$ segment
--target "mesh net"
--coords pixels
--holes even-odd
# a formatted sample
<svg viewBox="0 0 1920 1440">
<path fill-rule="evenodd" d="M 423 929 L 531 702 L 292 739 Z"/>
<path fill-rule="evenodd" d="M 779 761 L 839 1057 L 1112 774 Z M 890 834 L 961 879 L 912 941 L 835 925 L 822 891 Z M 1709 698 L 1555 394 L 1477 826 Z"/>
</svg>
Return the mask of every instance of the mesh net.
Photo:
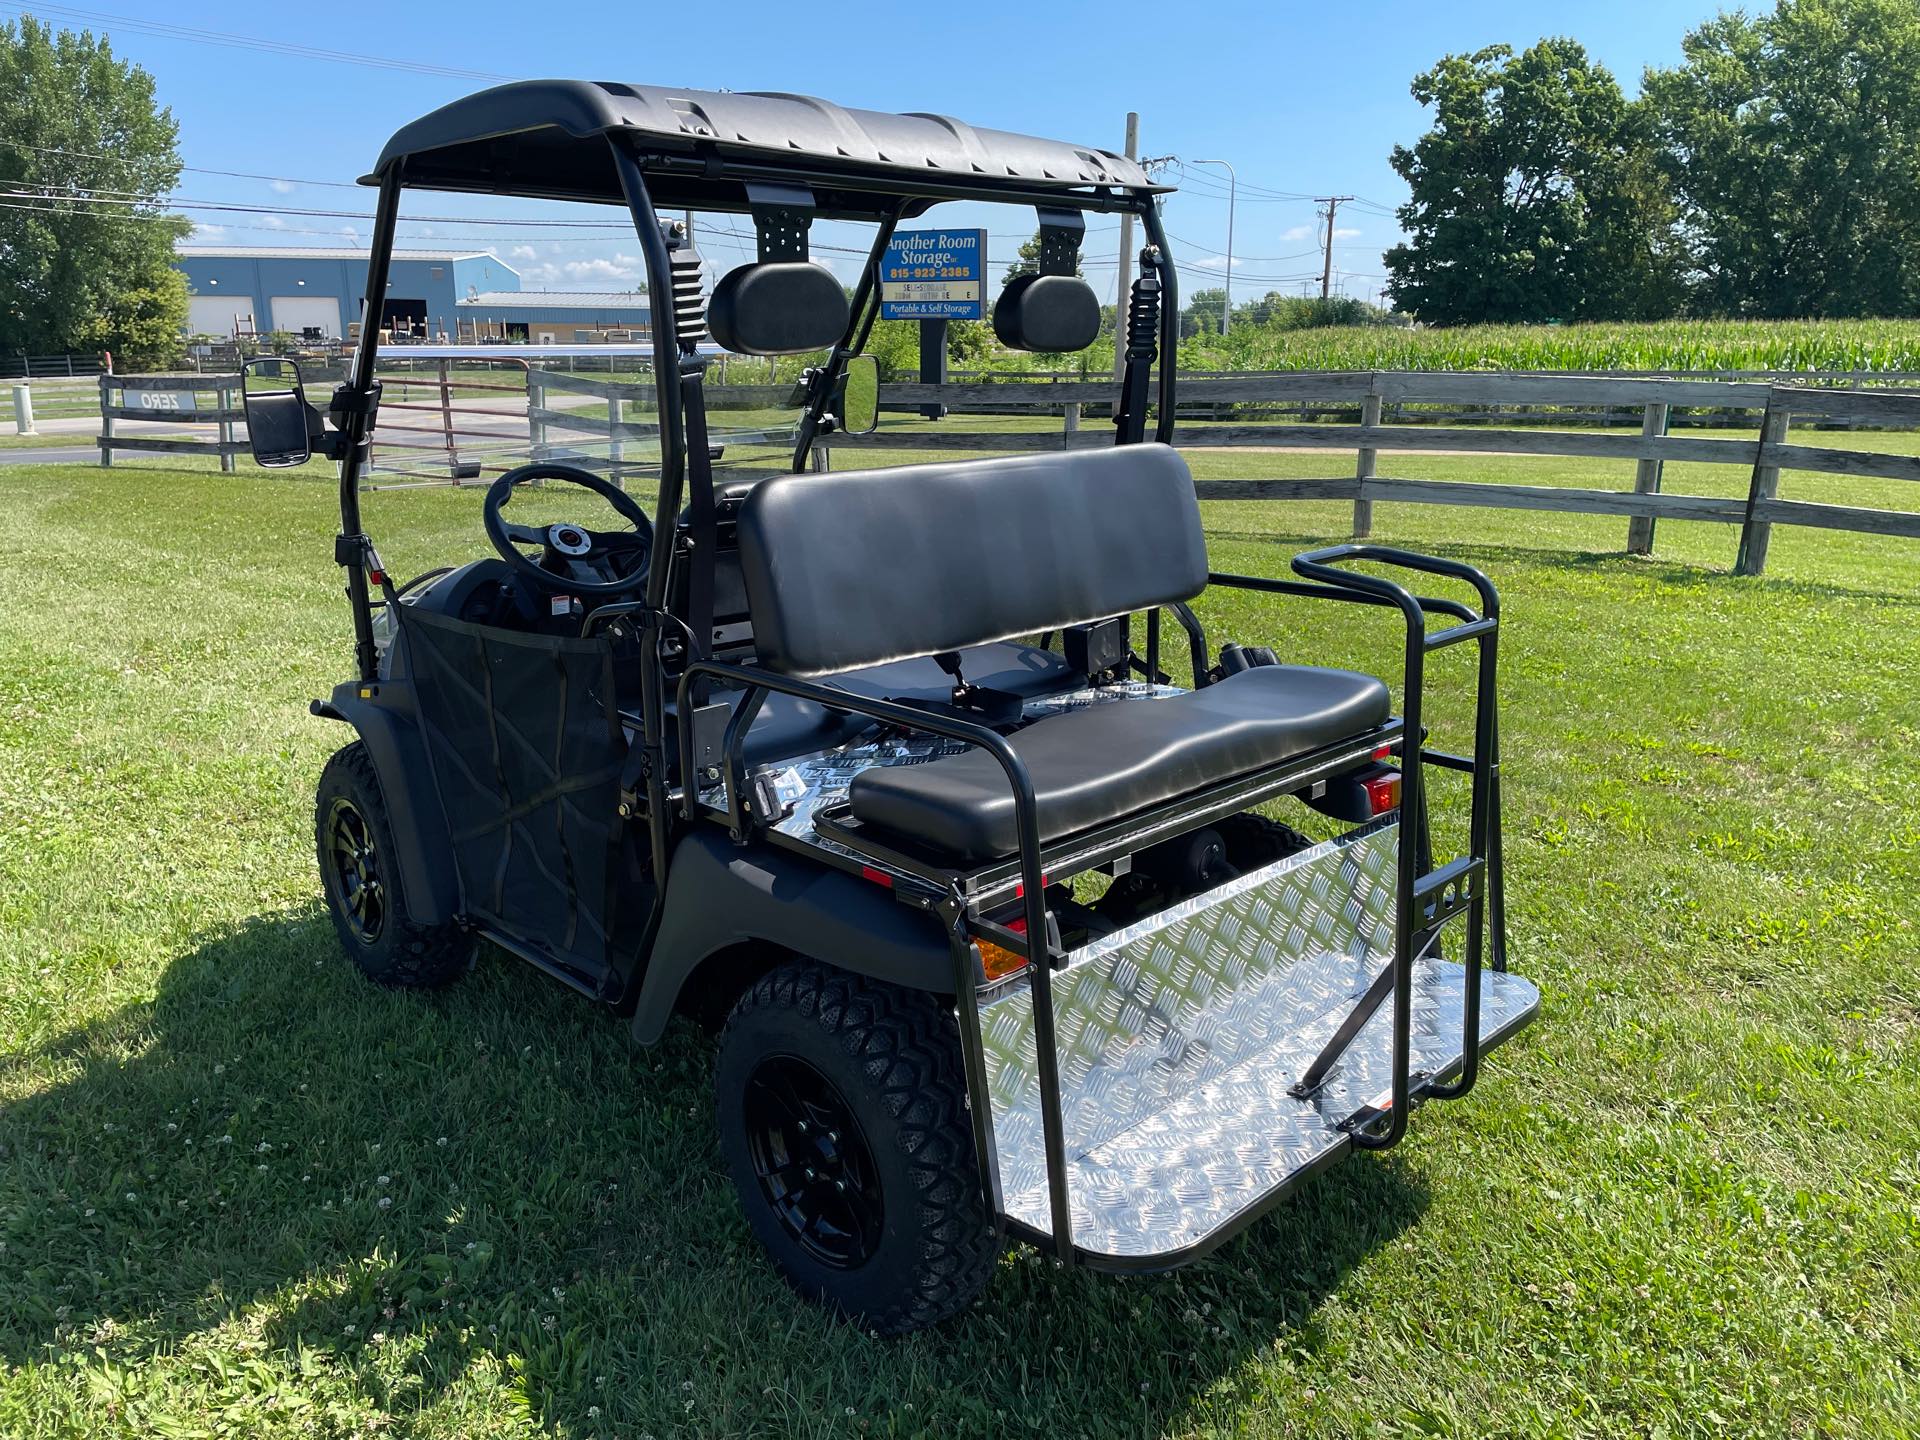
<svg viewBox="0 0 1920 1440">
<path fill-rule="evenodd" d="M 394 608 L 412 660 L 421 720 L 437 790 L 445 811 L 465 910 L 471 917 L 550 951 L 559 959 L 597 969 L 613 962 L 615 880 L 620 827 L 617 811 L 620 769 L 627 751 L 615 703 L 612 650 L 606 641 L 527 635 L 463 622 L 401 606 Z"/>
</svg>

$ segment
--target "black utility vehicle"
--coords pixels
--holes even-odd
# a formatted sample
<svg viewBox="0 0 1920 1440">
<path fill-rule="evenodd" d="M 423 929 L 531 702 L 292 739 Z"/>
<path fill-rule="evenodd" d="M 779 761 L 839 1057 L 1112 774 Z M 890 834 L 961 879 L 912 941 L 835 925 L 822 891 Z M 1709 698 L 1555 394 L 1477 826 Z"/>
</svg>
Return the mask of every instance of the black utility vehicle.
<svg viewBox="0 0 1920 1440">
<path fill-rule="evenodd" d="M 345 950 L 376 981 L 429 986 L 461 975 L 485 939 L 607 1006 L 649 1044 L 679 1011 L 718 1026 L 717 1123 L 748 1222 L 795 1286 L 876 1330 L 903 1331 L 949 1317 L 981 1290 L 1008 1238 L 1101 1270 L 1165 1270 L 1204 1255 L 1334 1159 L 1398 1142 L 1418 1101 L 1466 1094 L 1484 1053 L 1533 1017 L 1539 996 L 1504 967 L 1492 584 L 1466 564 L 1352 544 L 1298 556 L 1289 579 L 1211 573 L 1193 482 L 1173 440 L 1178 305 L 1156 187 L 1130 159 L 936 117 L 858 112 L 804 97 L 551 81 L 506 85 L 439 109 L 396 134 L 367 181 L 380 187 L 366 309 L 380 310 L 403 188 L 504 193 L 626 206 L 647 264 L 659 450 L 651 516 L 599 466 L 539 459 L 495 481 L 483 506 L 492 555 L 397 586 L 361 524 L 361 482 L 380 399 L 372 324 L 324 418 L 296 384 L 246 395 L 253 448 L 264 464 L 336 458 L 356 674 L 313 710 L 357 731 L 319 781 L 317 859 Z M 1086 213 L 1132 213 L 1147 239 L 1125 310 L 1122 395 L 1111 445 L 882 470 L 811 472 L 814 441 L 846 423 L 849 370 L 875 323 L 880 260 L 898 223 L 950 199 L 1032 207 L 1044 240 L 1037 274 L 1006 287 L 992 317 L 1005 346 L 1071 352 L 1095 340 L 1101 308 L 1074 270 Z M 1295 663 L 1251 642 L 1212 647 L 1189 603 L 1212 585 L 1377 609 L 1406 639 L 1400 713 L 1374 676 Z M 806 376 L 790 474 L 717 481 L 705 373 L 706 335 L 728 352 L 826 355 Z M 1470 752 L 1429 749 L 1420 714 L 1426 657 L 1460 643 L 1478 653 L 1478 705 Z M 700 263 L 669 210 L 750 216 L 759 254 L 703 293 Z M 853 297 L 807 254 L 815 217 L 871 221 L 878 233 Z M 534 480 L 590 491 L 624 526 L 515 523 L 509 505 Z M 1427 821 L 1426 778 L 1460 771 L 1472 796 L 1467 854 L 1437 862 Z M 1320 813 L 1318 843 L 1256 809 L 1286 796 Z M 1420 596 L 1380 572 L 1463 582 L 1473 601 Z M 1163 616 L 1180 632 L 1182 686 L 1162 650 Z M 1441 932 L 1457 916 L 1465 933 L 1444 959 Z"/>
</svg>

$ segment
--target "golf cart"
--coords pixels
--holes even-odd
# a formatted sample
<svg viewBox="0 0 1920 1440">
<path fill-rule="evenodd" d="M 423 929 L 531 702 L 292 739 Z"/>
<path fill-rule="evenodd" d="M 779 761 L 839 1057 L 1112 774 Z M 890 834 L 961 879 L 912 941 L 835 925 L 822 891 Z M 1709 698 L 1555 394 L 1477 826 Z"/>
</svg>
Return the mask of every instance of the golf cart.
<svg viewBox="0 0 1920 1440">
<path fill-rule="evenodd" d="M 1398 1143 L 1418 1102 L 1466 1095 L 1486 1053 L 1534 1016 L 1538 993 L 1505 969 L 1495 686 L 1498 597 L 1471 566 L 1379 546 L 1340 545 L 1298 556 L 1290 578 L 1213 573 L 1189 469 L 1175 449 L 1177 281 L 1152 182 L 1131 159 L 931 116 L 858 112 L 804 97 L 541 80 L 505 85 L 443 107 L 398 132 L 381 155 L 366 312 L 380 311 L 404 187 L 622 204 L 646 261 L 659 467 L 650 515 L 597 460 L 537 458 L 492 482 L 482 512 L 492 554 L 402 585 L 387 573 L 361 521 L 361 485 L 378 412 L 377 325 L 363 326 L 350 375 L 321 413 L 298 384 L 247 390 L 251 444 L 263 464 L 338 459 L 342 565 L 355 633 L 355 675 L 312 709 L 356 731 L 319 780 L 316 848 L 327 900 L 345 950 L 377 982 L 425 986 L 457 978 L 485 939 L 609 1008 L 650 1044 L 677 1013 L 716 1026 L 719 1139 L 748 1223 L 795 1287 L 874 1331 L 901 1332 L 951 1317 L 984 1286 L 1007 1239 L 1104 1271 L 1161 1271 L 1202 1257 L 1336 1159 Z M 992 318 L 1002 345 L 1047 353 L 1085 349 L 1103 318 L 1076 265 L 1087 212 L 1132 214 L 1147 238 L 1125 308 L 1113 443 L 901 468 L 815 471 L 815 441 L 848 427 L 850 369 L 876 322 L 882 261 L 899 223 L 954 200 L 1030 207 L 1042 233 L 1038 271 L 1005 287 Z M 1191 602 L 1211 587 L 1373 608 L 1405 638 L 1398 714 L 1381 679 L 1208 638 Z M 707 341 L 737 355 L 822 355 L 804 379 L 790 470 L 727 478 L 710 431 Z M 1431 749 L 1421 715 L 1427 657 L 1460 644 L 1478 652 L 1471 751 Z M 758 256 L 704 288 L 681 208 L 748 216 Z M 807 257 L 815 218 L 872 223 L 872 249 L 852 293 Z M 1460 772 L 1470 793 L 1466 854 L 1439 861 L 1426 805 L 1431 771 Z M 588 500 L 620 521 L 521 523 L 511 506 Z M 1413 578 L 1456 583 L 1470 600 L 1418 595 Z M 1266 813 L 1289 798 L 1318 841 Z"/>
</svg>

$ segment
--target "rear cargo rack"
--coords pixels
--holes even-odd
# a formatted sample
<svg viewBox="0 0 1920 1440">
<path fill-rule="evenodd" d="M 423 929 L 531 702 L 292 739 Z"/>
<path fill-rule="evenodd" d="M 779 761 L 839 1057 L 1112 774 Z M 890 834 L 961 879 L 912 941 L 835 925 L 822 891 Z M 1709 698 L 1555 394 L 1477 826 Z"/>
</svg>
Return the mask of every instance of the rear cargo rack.
<svg viewBox="0 0 1920 1440">
<path fill-rule="evenodd" d="M 1101 1269 L 1160 1269 L 1183 1263 L 1221 1243 L 1353 1144 L 1353 1136 L 1389 1112 L 1393 1087 L 1393 1037 L 1388 1015 L 1372 1011 L 1316 1089 L 1301 1097 L 1293 1090 L 1392 957 L 1399 824 L 1389 820 L 1297 853 L 1070 953 L 1052 978 L 1067 1191 L 1076 1258 Z M 1030 986 L 1016 976 L 979 995 L 978 1010 L 991 1112 L 993 1176 L 1003 1212 L 1039 1240 L 1053 1241 Z M 1422 958 L 1413 966 L 1410 1097 L 1459 1073 L 1467 975 L 1460 964 Z M 1490 1048 L 1524 1025 L 1538 1009 L 1537 990 L 1518 976 L 1489 974 L 1481 999 L 1480 1048 Z"/>
</svg>

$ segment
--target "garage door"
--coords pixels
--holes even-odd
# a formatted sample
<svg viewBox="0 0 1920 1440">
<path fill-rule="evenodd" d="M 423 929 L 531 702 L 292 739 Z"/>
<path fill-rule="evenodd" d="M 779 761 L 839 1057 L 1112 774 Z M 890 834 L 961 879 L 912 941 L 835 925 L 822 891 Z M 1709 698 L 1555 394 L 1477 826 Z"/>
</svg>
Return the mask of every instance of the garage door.
<svg viewBox="0 0 1920 1440">
<path fill-rule="evenodd" d="M 211 335 L 230 340 L 234 334 L 236 317 L 249 317 L 255 312 L 252 298 L 247 296 L 212 295 L 190 297 L 188 323 L 190 333 Z"/>
<path fill-rule="evenodd" d="M 327 338 L 338 338 L 340 330 L 340 308 L 335 298 L 324 296 L 276 296 L 271 299 L 272 328 L 299 336 L 310 326 Z"/>
</svg>

